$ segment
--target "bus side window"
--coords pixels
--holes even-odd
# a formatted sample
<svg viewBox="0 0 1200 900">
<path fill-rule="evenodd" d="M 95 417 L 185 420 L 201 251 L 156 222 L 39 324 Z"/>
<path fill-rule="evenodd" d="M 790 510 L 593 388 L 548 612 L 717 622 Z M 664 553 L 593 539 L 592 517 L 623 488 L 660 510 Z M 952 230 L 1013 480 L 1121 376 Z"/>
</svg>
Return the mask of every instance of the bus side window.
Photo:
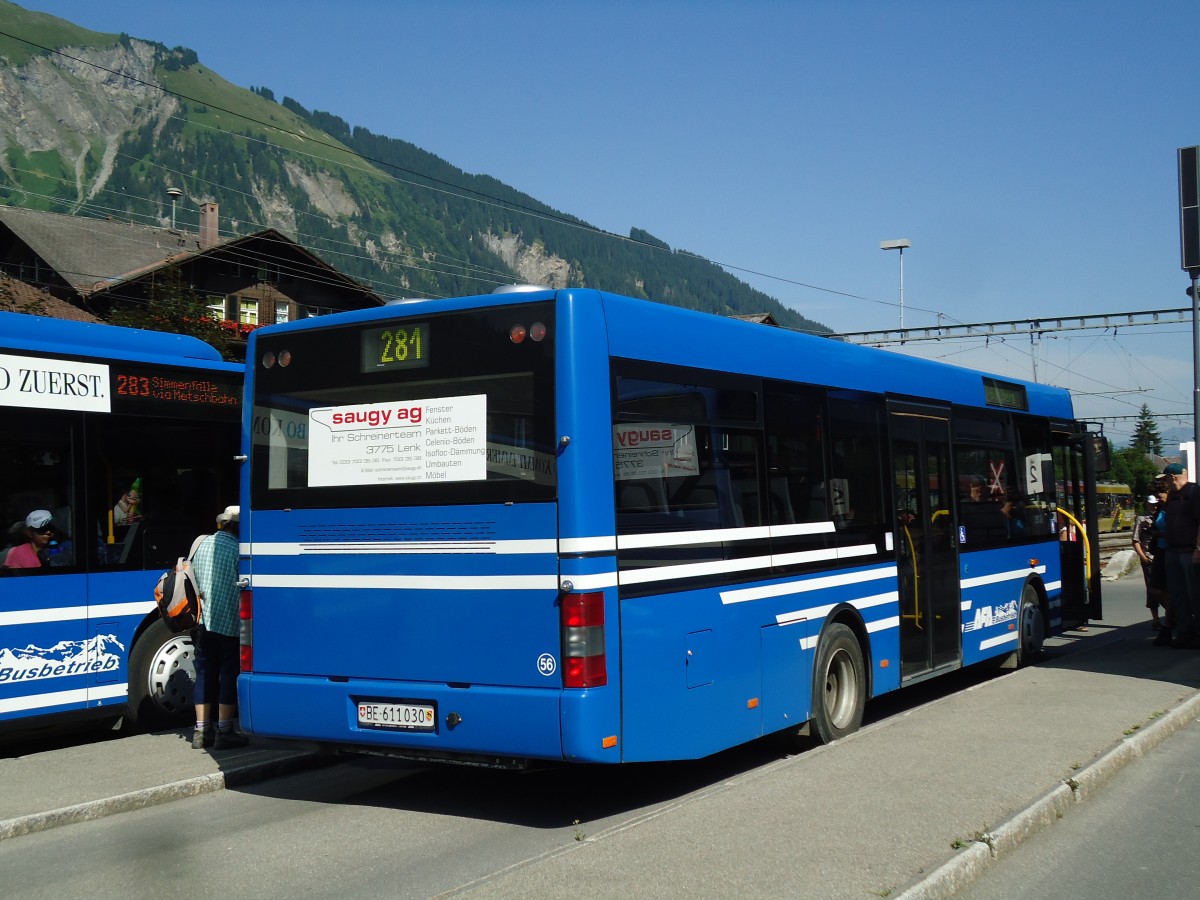
<svg viewBox="0 0 1200 900">
<path fill-rule="evenodd" d="M 823 397 L 817 390 L 799 392 L 793 389 L 771 387 L 766 391 L 764 399 L 767 439 L 767 502 L 769 522 L 776 525 L 828 521 L 830 515 L 826 501 L 824 462 L 821 436 L 823 419 Z"/>
</svg>

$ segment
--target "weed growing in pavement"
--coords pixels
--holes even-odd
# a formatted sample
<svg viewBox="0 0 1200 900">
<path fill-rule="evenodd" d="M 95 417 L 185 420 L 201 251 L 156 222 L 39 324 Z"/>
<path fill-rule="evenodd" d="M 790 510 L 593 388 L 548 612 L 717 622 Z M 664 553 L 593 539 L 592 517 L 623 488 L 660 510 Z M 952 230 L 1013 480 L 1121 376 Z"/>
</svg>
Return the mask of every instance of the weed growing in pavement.
<svg viewBox="0 0 1200 900">
<path fill-rule="evenodd" d="M 575 827 L 574 836 L 574 840 L 578 842 L 582 842 L 586 836 L 579 826 L 581 825 L 580 820 L 576 819 L 572 821 Z"/>
<path fill-rule="evenodd" d="M 1077 761 L 1072 763 L 1070 767 L 1073 771 L 1077 771 L 1082 767 L 1082 763 Z"/>
<path fill-rule="evenodd" d="M 993 836 L 988 828 L 985 824 L 983 829 L 973 836 L 974 841 L 985 844 L 993 856 L 995 855 L 995 841 Z"/>
<path fill-rule="evenodd" d="M 1064 783 L 1071 789 L 1074 794 L 1077 794 L 1080 786 L 1078 782 L 1073 778 L 1068 778 Z"/>
<path fill-rule="evenodd" d="M 1128 736 L 1136 732 L 1141 726 L 1140 724 L 1136 724 L 1125 730 L 1123 732 L 1124 735 Z"/>
<path fill-rule="evenodd" d="M 951 844 L 952 849 L 958 850 L 966 848 L 971 842 L 960 837 L 952 841 Z"/>
</svg>

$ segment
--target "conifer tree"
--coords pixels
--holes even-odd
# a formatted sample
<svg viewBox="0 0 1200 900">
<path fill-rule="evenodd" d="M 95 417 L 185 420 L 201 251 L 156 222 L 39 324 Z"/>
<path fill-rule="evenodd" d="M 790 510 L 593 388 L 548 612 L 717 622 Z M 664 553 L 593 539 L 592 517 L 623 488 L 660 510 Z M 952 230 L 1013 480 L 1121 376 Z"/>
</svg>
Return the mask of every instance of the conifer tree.
<svg viewBox="0 0 1200 900">
<path fill-rule="evenodd" d="M 1148 405 L 1143 404 L 1139 412 L 1138 421 L 1133 434 L 1131 446 L 1145 453 L 1152 453 L 1156 455 L 1162 455 L 1163 441 Z"/>
</svg>

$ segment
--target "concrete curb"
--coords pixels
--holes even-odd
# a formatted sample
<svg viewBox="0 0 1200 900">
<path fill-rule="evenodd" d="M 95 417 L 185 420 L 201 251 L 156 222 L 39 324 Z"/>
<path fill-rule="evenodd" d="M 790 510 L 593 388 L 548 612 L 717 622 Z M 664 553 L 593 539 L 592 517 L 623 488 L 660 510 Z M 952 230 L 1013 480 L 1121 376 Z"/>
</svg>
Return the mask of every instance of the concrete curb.
<svg viewBox="0 0 1200 900">
<path fill-rule="evenodd" d="M 1200 717 L 1200 693 L 1195 693 L 1149 725 L 1124 738 L 1081 770 L 988 833 L 980 835 L 967 846 L 922 878 L 901 890 L 897 895 L 898 900 L 939 900 L 950 897 L 975 880 L 1000 859 L 1017 848 L 1033 835 L 1065 816 L 1070 809 L 1101 789 L 1126 765 L 1141 757 L 1168 737 Z"/>
<path fill-rule="evenodd" d="M 89 821 L 120 813 L 168 803 L 177 800 L 262 781 L 271 778 L 329 764 L 331 758 L 307 752 L 297 752 L 273 759 L 233 767 L 226 771 L 192 777 L 179 781 L 61 808 L 0 821 L 0 841 L 80 822 Z"/>
</svg>

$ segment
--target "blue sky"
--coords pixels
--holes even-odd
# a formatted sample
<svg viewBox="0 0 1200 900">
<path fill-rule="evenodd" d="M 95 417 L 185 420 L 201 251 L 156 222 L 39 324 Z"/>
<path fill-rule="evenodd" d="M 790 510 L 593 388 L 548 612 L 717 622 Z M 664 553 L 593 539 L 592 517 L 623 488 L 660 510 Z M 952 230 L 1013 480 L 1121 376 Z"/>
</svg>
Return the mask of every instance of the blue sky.
<svg viewBox="0 0 1200 900">
<path fill-rule="evenodd" d="M 913 0 L 909 2 L 607 2 L 342 0 L 204 0 L 26 0 L 22 5 L 98 29 L 196 49 L 202 62 L 236 85 L 260 85 L 385 135 L 408 140 L 470 172 L 487 173 L 551 205 L 616 233 L 643 228 L 675 247 L 776 279 L 734 273 L 838 332 L 898 327 L 898 254 L 879 250 L 880 240 L 908 237 L 904 260 L 905 325 L 986 321 L 1185 307 L 1188 278 L 1180 269 L 1175 148 L 1200 144 L 1200 84 L 1188 59 L 1200 30 L 1200 3 Z M 1191 328 L 1178 326 L 1061 334 L 1038 342 L 1038 378 L 1075 389 L 1078 416 L 1128 415 L 1145 403 L 1156 413 L 1191 416 L 1193 378 Z M 908 351 L 1014 376 L 1033 377 L 1032 351 L 1027 340 L 910 345 Z M 1133 423 L 1105 425 L 1120 444 Z"/>
</svg>

